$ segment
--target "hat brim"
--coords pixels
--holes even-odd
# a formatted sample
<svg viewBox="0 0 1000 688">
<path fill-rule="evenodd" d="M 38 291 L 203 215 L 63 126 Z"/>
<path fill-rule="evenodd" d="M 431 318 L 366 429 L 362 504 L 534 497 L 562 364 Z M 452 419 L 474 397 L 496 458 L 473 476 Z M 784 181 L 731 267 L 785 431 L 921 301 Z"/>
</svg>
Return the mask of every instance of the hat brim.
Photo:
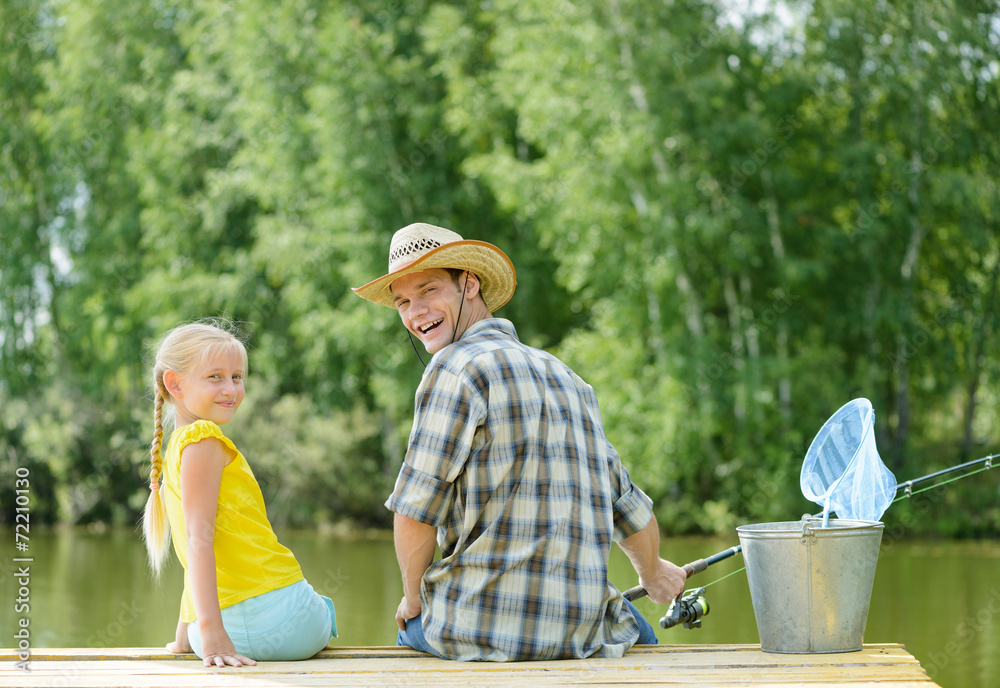
<svg viewBox="0 0 1000 688">
<path fill-rule="evenodd" d="M 395 309 L 391 287 L 392 282 L 405 275 L 435 268 L 452 268 L 470 271 L 479 277 L 481 294 L 491 314 L 507 303 L 512 296 L 516 285 L 516 274 L 513 264 L 506 254 L 494 245 L 476 240 L 463 240 L 445 244 L 430 251 L 411 263 L 351 291 L 374 303 Z"/>
</svg>

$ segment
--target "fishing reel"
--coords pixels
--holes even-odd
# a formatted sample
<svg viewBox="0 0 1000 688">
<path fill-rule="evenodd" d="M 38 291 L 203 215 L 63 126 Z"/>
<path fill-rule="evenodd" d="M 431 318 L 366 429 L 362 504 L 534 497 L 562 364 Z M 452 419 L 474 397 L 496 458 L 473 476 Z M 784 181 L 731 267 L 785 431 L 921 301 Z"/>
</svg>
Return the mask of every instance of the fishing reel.
<svg viewBox="0 0 1000 688">
<path fill-rule="evenodd" d="M 700 628 L 702 624 L 701 617 L 709 613 L 709 605 L 704 595 L 706 588 L 702 587 L 688 592 L 678 599 L 674 600 L 669 606 L 666 615 L 660 619 L 659 623 L 662 629 L 671 628 L 682 622 L 686 629 Z"/>
</svg>

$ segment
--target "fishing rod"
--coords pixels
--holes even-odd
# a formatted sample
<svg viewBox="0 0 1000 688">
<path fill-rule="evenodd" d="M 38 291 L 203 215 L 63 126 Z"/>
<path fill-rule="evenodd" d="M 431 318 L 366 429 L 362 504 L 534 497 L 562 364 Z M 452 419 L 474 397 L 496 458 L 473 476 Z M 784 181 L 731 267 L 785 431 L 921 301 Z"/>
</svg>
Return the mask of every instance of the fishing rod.
<svg viewBox="0 0 1000 688">
<path fill-rule="evenodd" d="M 896 489 L 897 493 L 902 489 L 903 495 L 897 496 L 895 501 L 910 497 L 914 494 L 913 487 L 918 484 L 961 470 L 967 469 L 984 463 L 984 467 L 978 471 L 974 471 L 962 476 L 958 476 L 955 480 L 967 477 L 976 473 L 988 470 L 994 467 L 993 462 L 995 459 L 1000 458 L 1000 454 L 992 454 L 988 456 L 943 469 L 927 475 L 897 484 Z M 952 481 L 947 481 L 942 483 L 936 484 L 923 489 L 929 489 L 945 484 Z"/>
<path fill-rule="evenodd" d="M 897 484 L 896 493 L 903 492 L 893 502 L 910 497 L 914 494 L 930 489 L 994 468 L 994 460 L 1000 458 L 1000 453 L 991 455 L 957 465 Z M 682 622 L 686 629 L 701 627 L 701 617 L 709 613 L 709 605 L 704 596 L 705 586 L 686 593 L 682 592 L 671 602 L 666 615 L 660 619 L 660 626 L 666 630 Z M 742 545 L 738 545 L 713 555 L 685 564 L 682 568 L 686 574 L 686 578 L 703 571 L 712 565 L 742 552 Z M 982 468 L 957 477 L 951 480 L 939 483 L 914 491 L 914 486 L 958 471 L 971 468 L 983 464 Z M 636 586 L 621 593 L 626 600 L 633 601 L 647 595 L 647 591 L 641 586 Z"/>
<path fill-rule="evenodd" d="M 728 558 L 742 551 L 742 546 L 735 546 L 726 550 L 702 559 L 691 562 L 681 567 L 686 572 L 686 578 L 689 578 L 696 573 L 702 572 L 712 565 L 718 562 Z M 630 602 L 645 596 L 649 593 L 641 585 L 628 589 L 622 593 L 624 598 Z"/>
<path fill-rule="evenodd" d="M 709 606 L 707 600 L 704 596 L 705 588 L 701 587 L 685 594 L 681 592 L 671 603 L 665 616 L 660 619 L 660 626 L 665 629 L 670 628 L 681 622 L 688 629 L 701 627 L 700 618 L 709 613 Z M 705 558 L 685 564 L 682 568 L 686 574 L 686 578 L 703 571 L 713 564 L 726 559 L 742 551 L 742 546 L 738 545 Z M 645 596 L 649 593 L 640 584 L 623 592 L 623 597 L 630 602 Z"/>
</svg>

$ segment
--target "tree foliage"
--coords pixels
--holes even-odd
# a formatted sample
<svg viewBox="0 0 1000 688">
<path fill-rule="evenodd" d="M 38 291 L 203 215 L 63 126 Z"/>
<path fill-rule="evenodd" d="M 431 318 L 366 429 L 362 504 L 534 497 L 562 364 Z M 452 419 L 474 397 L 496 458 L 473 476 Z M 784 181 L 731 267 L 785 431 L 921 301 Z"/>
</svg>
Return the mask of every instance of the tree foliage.
<svg viewBox="0 0 1000 688">
<path fill-rule="evenodd" d="M 900 480 L 956 463 L 997 440 L 1000 243 L 1000 40 L 996 0 L 899 3 L 844 0 L 775 3 L 759 14 L 711 0 L 565 2 L 561 0 L 394 2 L 168 0 L 153 4 L 0 0 L 0 213 L 3 253 L 0 275 L 0 477 L 29 465 L 42 521 L 133 521 L 141 505 L 151 418 L 146 357 L 159 334 L 183 321 L 222 313 L 243 323 L 251 338 L 250 401 L 232 431 L 260 475 L 274 521 L 298 526 L 339 520 L 385 525 L 383 501 L 403 457 L 420 367 L 394 314 L 358 299 L 349 290 L 383 273 L 390 234 L 411 221 L 429 221 L 502 246 L 518 267 L 518 293 L 498 315 L 513 319 L 523 340 L 557 353 L 598 390 L 608 434 L 670 532 L 727 531 L 740 521 L 790 519 L 811 508 L 799 495 L 797 473 L 811 437 L 840 404 L 863 395 L 875 404 L 879 450 Z M 915 526 L 955 535 L 997 531 L 996 481 L 952 487 L 960 497 L 936 504 L 942 518 Z M 0 481 L 0 501 L 8 505 L 14 480 Z"/>
</svg>

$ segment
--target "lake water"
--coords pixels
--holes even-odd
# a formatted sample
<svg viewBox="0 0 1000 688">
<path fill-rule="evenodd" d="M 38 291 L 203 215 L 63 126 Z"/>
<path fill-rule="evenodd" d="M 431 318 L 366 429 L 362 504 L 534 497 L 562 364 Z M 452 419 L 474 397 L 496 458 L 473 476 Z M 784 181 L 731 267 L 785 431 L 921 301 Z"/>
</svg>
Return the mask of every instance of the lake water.
<svg viewBox="0 0 1000 688">
<path fill-rule="evenodd" d="M 14 647 L 18 619 L 28 617 L 31 647 L 111 647 L 162 646 L 174 637 L 181 584 L 181 569 L 174 559 L 157 584 L 147 572 L 141 540 L 134 531 L 120 528 L 98 533 L 78 530 L 44 532 L 32 529 L 30 544 L 30 612 L 15 611 L 19 585 L 11 571 L 13 553 L 0 562 L 0 635 L 3 647 Z M 865 643 L 903 643 L 935 680 L 946 688 L 977 688 L 1000 685 L 1000 541 L 912 541 L 886 535 L 880 555 L 865 637 Z M 333 645 L 395 645 L 394 613 L 402 593 L 390 534 L 376 534 L 356 540 L 314 533 L 280 531 L 279 538 L 295 552 L 311 585 L 335 601 L 340 632 Z M 660 643 L 759 643 L 745 572 L 722 578 L 743 566 L 740 554 L 690 579 L 692 585 L 706 585 L 710 609 L 701 629 L 659 629 L 658 620 L 666 611 L 644 599 L 636 604 L 657 630 Z M 664 538 L 663 555 L 679 564 L 702 558 L 738 544 L 735 532 L 733 538 Z M 615 547 L 611 562 L 611 580 L 623 590 L 637 582 L 626 557 Z M 0 541 L 14 543 L 14 532 L 0 529 Z"/>
</svg>

